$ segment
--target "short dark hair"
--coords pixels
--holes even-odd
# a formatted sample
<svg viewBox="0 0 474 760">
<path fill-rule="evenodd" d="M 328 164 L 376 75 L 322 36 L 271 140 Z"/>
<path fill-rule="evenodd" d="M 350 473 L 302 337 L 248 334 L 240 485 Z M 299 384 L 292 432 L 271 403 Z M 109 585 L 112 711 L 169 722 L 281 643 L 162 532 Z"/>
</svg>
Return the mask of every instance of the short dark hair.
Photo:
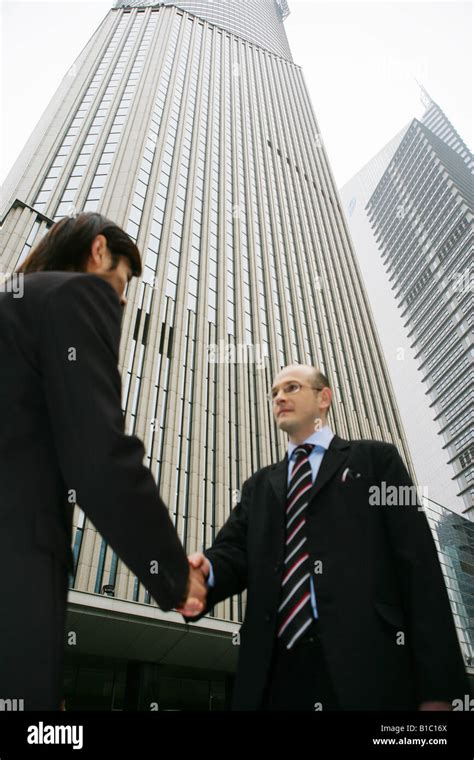
<svg viewBox="0 0 474 760">
<path fill-rule="evenodd" d="M 321 372 L 317 367 L 313 367 L 313 380 L 315 387 L 320 388 L 326 387 L 330 387 L 329 381 L 326 375 Z"/>
<path fill-rule="evenodd" d="M 91 251 L 92 242 L 98 234 L 102 234 L 106 239 L 112 258 L 112 270 L 117 267 L 120 257 L 125 257 L 130 265 L 133 276 L 139 277 L 142 272 L 142 264 L 139 249 L 126 232 L 113 222 L 98 213 L 85 212 L 73 217 L 66 217 L 54 224 L 51 228 L 29 254 L 16 271 L 24 274 L 42 271 L 62 271 L 85 272 Z"/>
<path fill-rule="evenodd" d="M 330 384 L 327 376 L 316 367 L 313 367 L 313 379 L 314 387 L 322 389 L 322 388 L 326 387 L 330 388 Z M 327 416 L 330 413 L 332 404 L 330 404 L 327 410 Z"/>
</svg>

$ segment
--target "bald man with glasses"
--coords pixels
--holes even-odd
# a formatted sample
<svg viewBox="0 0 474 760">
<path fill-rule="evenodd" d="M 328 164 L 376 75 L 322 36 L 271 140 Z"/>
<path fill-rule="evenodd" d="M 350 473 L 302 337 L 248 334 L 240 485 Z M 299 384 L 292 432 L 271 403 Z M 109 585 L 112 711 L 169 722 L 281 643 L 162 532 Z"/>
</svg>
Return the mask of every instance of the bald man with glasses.
<svg viewBox="0 0 474 760">
<path fill-rule="evenodd" d="M 269 396 L 277 426 L 288 434 L 288 451 L 281 462 L 260 469 L 244 483 L 240 499 L 209 550 L 189 556 L 190 563 L 205 574 L 208 586 L 207 605 L 202 614 L 190 618 L 186 606 L 180 609 L 186 620 L 195 622 L 221 601 L 247 589 L 247 607 L 240 635 L 240 645 L 232 708 L 238 710 L 449 710 L 454 700 L 470 692 L 445 585 L 431 531 L 416 497 L 409 503 L 373 503 L 373 488 L 381 495 L 394 485 L 397 493 L 407 495 L 406 486 L 414 486 L 394 445 L 372 440 L 347 441 L 334 434 L 326 420 L 333 396 L 327 378 L 316 368 L 303 365 L 285 366 L 275 379 Z"/>
</svg>

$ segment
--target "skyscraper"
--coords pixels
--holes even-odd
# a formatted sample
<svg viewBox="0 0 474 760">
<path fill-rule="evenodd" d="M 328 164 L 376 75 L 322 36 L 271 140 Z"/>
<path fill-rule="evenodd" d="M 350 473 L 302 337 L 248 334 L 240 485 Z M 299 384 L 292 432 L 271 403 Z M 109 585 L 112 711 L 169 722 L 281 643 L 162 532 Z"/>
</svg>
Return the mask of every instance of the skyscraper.
<svg viewBox="0 0 474 760">
<path fill-rule="evenodd" d="M 467 327 L 472 309 L 472 272 L 469 268 L 469 260 L 472 256 L 472 201 L 469 197 L 469 172 L 473 165 L 472 154 L 438 104 L 421 87 L 421 96 L 424 112 L 419 119 L 413 119 L 350 180 L 341 189 L 341 197 L 395 390 L 416 473 L 422 483 L 429 483 L 430 498 L 473 520 L 472 501 L 472 370 L 468 359 L 472 346 Z M 369 203 L 384 176 L 392 178 L 384 186 L 384 194 L 394 192 L 391 219 L 406 235 L 392 238 L 388 246 L 379 228 L 379 215 Z M 417 290 L 417 300 L 408 307 L 403 293 L 407 279 L 398 277 L 398 269 L 394 265 L 395 256 L 403 256 L 406 272 L 413 277 L 417 267 L 423 266 L 434 275 Z M 443 238 L 449 239 L 454 218 L 460 222 L 464 233 L 452 237 L 450 256 L 438 266 L 428 261 L 439 251 L 442 257 Z M 419 124 L 424 129 L 427 141 L 415 149 L 415 160 L 408 163 L 402 160 L 414 131 Z M 431 205 L 447 199 L 451 193 L 450 213 L 437 214 L 434 226 L 430 221 Z M 451 353 L 446 347 L 447 341 L 451 349 L 462 344 L 461 361 L 451 361 L 452 371 L 441 378 Z M 443 197 L 434 196 L 435 178 L 448 177 Z M 430 147 L 432 139 L 439 146 L 439 140 L 443 141 L 442 160 Z M 434 383 L 426 362 L 428 356 L 435 372 L 439 370 L 438 381 Z M 423 238 L 424 245 L 409 246 L 407 241 Z M 418 176 L 421 182 L 409 191 L 405 181 L 410 178 L 410 187 Z M 431 202 L 426 206 L 424 191 L 431 193 Z M 444 341 L 436 326 L 440 318 L 442 325 Z M 431 301 L 431 308 L 423 309 Z M 451 169 L 445 169 L 446 160 Z"/>
<path fill-rule="evenodd" d="M 276 429 L 266 397 L 274 374 L 285 364 L 299 362 L 317 364 L 329 377 L 335 396 L 329 423 L 342 437 L 383 439 L 395 443 L 410 469 L 411 464 L 393 394 L 329 163 L 300 67 L 293 62 L 282 22 L 289 11 L 285 0 L 116 3 L 66 75 L 6 182 L 1 218 L 4 238 L 1 269 L 12 272 L 53 221 L 82 210 L 98 210 L 127 229 L 143 253 L 144 275 L 129 286 L 121 350 L 123 405 L 128 430 L 144 438 L 147 461 L 188 552 L 210 544 L 236 502 L 242 482 L 257 469 L 284 456 L 286 437 Z M 220 704 L 226 692 L 224 675 L 232 671 L 245 598 L 235 598 L 219 605 L 212 616 L 188 630 L 178 615 L 161 613 L 145 591 L 76 506 L 74 518 L 75 573 L 71 580 L 69 629 L 75 644 L 68 652 L 70 672 L 106 670 L 115 686 L 108 705 L 183 706 L 184 696 L 170 684 L 185 678 L 197 684 L 194 704 Z"/>
<path fill-rule="evenodd" d="M 474 375 L 472 367 L 472 322 L 474 270 L 472 266 L 474 202 L 473 181 L 474 158 L 443 112 L 424 92 L 427 110 L 422 120 L 413 119 L 367 203 L 367 212 L 398 302 L 408 337 L 415 352 L 421 378 L 431 402 L 433 415 L 443 439 L 446 461 L 453 465 L 459 496 L 467 514 L 474 508 L 474 448 L 472 434 L 474 418 Z"/>
<path fill-rule="evenodd" d="M 421 88 L 424 113 L 404 126 L 341 190 L 341 198 L 393 383 L 418 481 L 429 485 L 423 500 L 426 514 L 434 535 L 469 674 L 474 678 L 474 610 L 473 579 L 474 574 L 472 488 L 472 369 L 469 362 L 470 339 L 467 327 L 472 313 L 472 231 L 472 201 L 466 179 L 472 166 L 472 154 L 438 104 Z M 416 291 L 416 298 L 408 309 L 404 294 L 420 269 L 431 274 Z M 383 218 L 373 205 L 374 198 L 391 203 L 391 211 Z M 426 370 L 429 355 L 433 369 L 439 370 L 436 384 Z M 451 354 L 460 344 L 465 349 L 456 360 Z M 388 244 L 381 229 L 392 227 Z M 438 151 L 431 151 L 431 141 L 438 146 Z M 416 135 L 426 135 L 428 139 L 418 141 Z M 402 270 L 395 262 L 403 258 Z M 443 255 L 449 243 L 449 256 Z M 447 181 L 439 192 L 440 181 Z M 414 239 L 423 245 L 413 245 Z"/>
</svg>

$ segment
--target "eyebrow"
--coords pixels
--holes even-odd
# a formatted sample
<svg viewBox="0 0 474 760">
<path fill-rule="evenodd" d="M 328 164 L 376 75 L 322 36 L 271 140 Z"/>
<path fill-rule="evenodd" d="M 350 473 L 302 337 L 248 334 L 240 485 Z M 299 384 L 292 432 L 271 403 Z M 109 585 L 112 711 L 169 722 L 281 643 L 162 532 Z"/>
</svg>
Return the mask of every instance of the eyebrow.
<svg viewBox="0 0 474 760">
<path fill-rule="evenodd" d="M 293 382 L 297 382 L 299 383 L 302 381 L 297 380 L 293 378 L 294 379 L 288 379 L 283 381 L 281 385 L 285 385 L 285 384 Z M 274 386 L 271 388 L 271 392 L 272 392 L 278 388 L 280 386 Z"/>
</svg>

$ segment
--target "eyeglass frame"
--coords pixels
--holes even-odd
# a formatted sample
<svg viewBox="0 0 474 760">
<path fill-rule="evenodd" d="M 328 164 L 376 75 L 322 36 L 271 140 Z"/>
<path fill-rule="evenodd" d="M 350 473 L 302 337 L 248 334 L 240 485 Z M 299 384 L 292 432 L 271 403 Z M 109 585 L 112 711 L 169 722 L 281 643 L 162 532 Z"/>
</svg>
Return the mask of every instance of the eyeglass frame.
<svg viewBox="0 0 474 760">
<path fill-rule="evenodd" d="M 287 391 L 288 395 L 294 395 L 299 392 L 303 388 L 309 388 L 314 390 L 318 392 L 323 390 L 325 386 L 321 387 L 315 387 L 300 383 L 297 381 L 288 381 L 287 385 L 293 384 L 299 386 L 296 390 L 288 392 Z M 276 400 L 276 398 L 280 389 L 278 389 L 277 393 L 272 397 L 272 391 L 266 394 L 268 401 L 273 404 Z"/>
</svg>

